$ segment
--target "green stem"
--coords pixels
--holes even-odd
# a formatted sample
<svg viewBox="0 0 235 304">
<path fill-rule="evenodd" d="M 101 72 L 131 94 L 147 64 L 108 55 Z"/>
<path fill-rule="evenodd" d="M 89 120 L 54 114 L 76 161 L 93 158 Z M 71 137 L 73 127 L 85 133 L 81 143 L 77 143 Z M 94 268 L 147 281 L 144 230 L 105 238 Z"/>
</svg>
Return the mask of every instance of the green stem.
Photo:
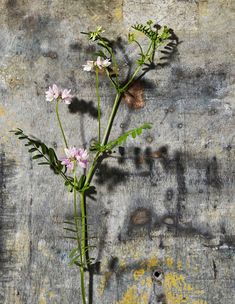
<svg viewBox="0 0 235 304">
<path fill-rule="evenodd" d="M 121 93 L 119 91 L 116 95 L 113 106 L 109 119 L 104 135 L 103 140 L 102 139 L 101 145 L 105 145 L 107 143 L 110 133 L 113 123 L 115 117 L 120 101 L 121 97 Z"/>
<path fill-rule="evenodd" d="M 81 288 L 82 298 L 83 304 L 86 304 L 85 287 L 85 279 L 84 272 L 83 253 L 84 251 L 82 243 L 80 240 L 79 233 L 78 213 L 77 210 L 77 198 L 76 183 L 77 179 L 76 178 L 76 169 L 74 168 L 74 208 L 74 218 L 76 227 L 77 239 L 77 244 L 80 255 L 80 265 L 81 263 L 80 270 Z M 82 232 L 83 230 L 83 225 L 82 227 Z"/>
<path fill-rule="evenodd" d="M 88 271 L 89 269 L 90 262 L 89 251 L 88 235 L 87 222 L 86 203 L 86 197 L 85 192 L 81 192 L 80 195 L 80 199 L 82 218 L 82 239 L 83 243 L 82 248 L 84 248 L 83 256 L 83 260 L 86 261 L 86 264 Z"/>
<path fill-rule="evenodd" d="M 114 66 L 115 71 L 113 72 L 115 72 L 116 84 L 118 84 L 118 75 L 117 71 L 118 73 L 117 68 L 117 63 L 115 55 L 113 50 L 110 52 L 112 52 L 111 57 L 112 55 L 112 59 Z"/>
<path fill-rule="evenodd" d="M 134 40 L 134 41 L 138 46 L 140 49 L 141 55 L 143 55 L 143 53 L 144 55 L 143 50 L 140 44 L 137 40 Z"/>
<path fill-rule="evenodd" d="M 64 141 L 66 148 L 68 148 L 68 146 L 66 138 L 64 132 L 61 122 L 59 115 L 59 110 L 58 112 L 59 106 L 59 99 L 57 99 L 56 104 L 56 114 L 57 118 L 61 131 Z"/>
<path fill-rule="evenodd" d="M 85 281 L 84 268 L 82 267 L 80 267 L 80 274 L 81 284 L 82 298 L 83 304 L 86 304 L 85 287 Z"/>
<path fill-rule="evenodd" d="M 141 69 L 142 65 L 139 65 L 135 70 L 130 79 L 124 86 L 124 87 L 121 88 L 121 92 L 125 92 L 128 88 L 132 82 L 139 71 Z"/>
<path fill-rule="evenodd" d="M 148 57 L 148 56 L 153 44 L 152 40 L 151 43 L 150 43 L 146 53 L 145 55 L 145 59 L 143 63 L 138 65 L 138 66 L 135 70 L 128 82 L 120 89 L 120 92 L 125 92 L 131 84 L 133 81 L 135 77 L 139 71 L 142 67 L 142 66 L 145 62 Z"/>
<path fill-rule="evenodd" d="M 111 83 L 114 87 L 117 92 L 118 92 L 118 86 L 116 82 L 112 79 L 109 72 L 107 68 L 105 69 L 108 79 L 109 77 L 109 79 Z"/>
<path fill-rule="evenodd" d="M 96 93 L 98 105 L 98 143 L 100 143 L 101 137 L 101 121 L 100 117 L 101 117 L 100 105 L 100 101 L 99 86 L 99 76 L 98 74 L 99 70 L 97 66 L 96 68 Z"/>
</svg>

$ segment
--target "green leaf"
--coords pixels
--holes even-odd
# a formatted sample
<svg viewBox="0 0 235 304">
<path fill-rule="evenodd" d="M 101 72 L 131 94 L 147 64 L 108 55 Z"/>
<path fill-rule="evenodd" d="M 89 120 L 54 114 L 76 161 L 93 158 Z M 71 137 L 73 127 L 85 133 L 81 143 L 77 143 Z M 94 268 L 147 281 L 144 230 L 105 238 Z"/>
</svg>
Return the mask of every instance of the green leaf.
<svg viewBox="0 0 235 304">
<path fill-rule="evenodd" d="M 73 229 L 65 227 L 63 229 L 68 231 L 76 233 L 77 231 Z"/>
<path fill-rule="evenodd" d="M 82 175 L 79 180 L 77 185 L 78 189 L 82 189 L 84 185 L 86 180 L 86 176 L 84 175 Z"/>
<path fill-rule="evenodd" d="M 28 137 L 24 135 L 25 136 L 21 136 L 17 138 L 20 140 L 27 139 Z"/>
<path fill-rule="evenodd" d="M 43 154 L 47 154 L 48 150 L 48 149 L 44 143 L 42 143 L 41 146 L 42 152 Z"/>
<path fill-rule="evenodd" d="M 38 165 L 50 165 L 50 163 L 46 162 L 40 162 L 42 163 L 38 163 Z"/>
<path fill-rule="evenodd" d="M 30 153 L 37 151 L 39 150 L 36 148 L 32 148 L 27 151 Z"/>
<path fill-rule="evenodd" d="M 79 250 L 78 248 L 75 248 L 70 252 L 69 257 L 71 259 L 76 255 Z"/>
<path fill-rule="evenodd" d="M 132 138 L 136 138 L 138 136 L 136 135 L 141 135 L 143 130 L 146 129 L 151 129 L 151 125 L 147 123 L 146 123 L 141 126 L 135 129 L 133 129 L 123 134 L 115 140 L 110 142 L 102 148 L 105 150 L 105 151 L 113 149 L 115 146 L 120 145 L 126 141 L 129 136 L 132 136 Z"/>
<path fill-rule="evenodd" d="M 39 154 L 32 157 L 33 160 L 38 159 L 43 157 L 43 155 Z"/>
<path fill-rule="evenodd" d="M 52 164 L 53 162 L 54 164 L 55 158 L 55 153 L 53 149 L 51 148 L 49 148 L 48 153 L 49 158 Z"/>
<path fill-rule="evenodd" d="M 73 258 L 72 259 L 69 263 L 70 266 L 76 262 L 77 262 L 77 261 L 80 256 L 80 255 L 81 254 L 77 255 Z"/>
<path fill-rule="evenodd" d="M 132 131 L 131 135 L 133 139 L 134 138 L 135 140 L 137 133 L 136 135 L 136 131 Z"/>
<path fill-rule="evenodd" d="M 74 225 L 75 225 L 75 223 L 70 221 L 64 221 L 65 224 Z"/>
</svg>

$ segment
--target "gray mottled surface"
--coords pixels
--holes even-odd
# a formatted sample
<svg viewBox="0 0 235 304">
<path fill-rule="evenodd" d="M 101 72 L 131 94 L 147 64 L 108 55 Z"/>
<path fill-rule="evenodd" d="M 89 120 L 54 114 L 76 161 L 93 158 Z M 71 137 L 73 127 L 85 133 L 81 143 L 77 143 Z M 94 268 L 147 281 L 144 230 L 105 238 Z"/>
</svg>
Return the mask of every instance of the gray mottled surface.
<svg viewBox="0 0 235 304">
<path fill-rule="evenodd" d="M 91 102 L 92 107 L 84 107 L 84 114 L 72 113 L 65 107 L 61 106 L 62 119 L 71 145 L 88 145 L 96 130 L 95 120 L 92 116 L 95 99 L 94 80 L 92 75 L 82 71 L 81 67 L 94 51 L 79 32 L 93 29 L 97 25 L 104 25 L 108 35 L 127 35 L 129 26 L 137 21 L 144 22 L 151 18 L 174 29 L 181 42 L 169 65 L 150 72 L 145 78 L 148 85 L 144 89 L 145 108 L 132 110 L 122 103 L 116 122 L 113 136 L 121 134 L 122 130 L 134 127 L 146 121 L 153 122 L 153 128 L 136 141 L 128 140 L 122 157 L 117 150 L 115 157 L 106 160 L 95 178 L 95 183 L 101 185 L 96 201 L 88 201 L 89 220 L 97 237 L 98 246 L 94 255 L 100 263 L 100 272 L 94 276 L 94 304 L 151 304 L 156 303 L 179 304 L 233 304 L 235 300 L 234 252 L 235 248 L 234 167 L 234 24 L 235 1 L 231 0 L 118 0 L 114 1 L 56 0 L 33 1 L 21 0 L 0 0 L 0 134 L 1 138 L 0 179 L 0 304 L 30 303 L 51 304 L 80 303 L 78 270 L 67 266 L 69 249 L 73 246 L 63 238 L 63 220 L 72 216 L 72 197 L 63 187 L 60 179 L 31 160 L 24 146 L 8 133 L 11 128 L 20 127 L 55 147 L 59 155 L 63 153 L 53 104 L 46 102 L 44 96 L 45 89 L 54 82 L 71 89 L 84 104 Z M 114 94 L 104 80 L 102 96 L 103 120 L 107 119 Z"/>
</svg>

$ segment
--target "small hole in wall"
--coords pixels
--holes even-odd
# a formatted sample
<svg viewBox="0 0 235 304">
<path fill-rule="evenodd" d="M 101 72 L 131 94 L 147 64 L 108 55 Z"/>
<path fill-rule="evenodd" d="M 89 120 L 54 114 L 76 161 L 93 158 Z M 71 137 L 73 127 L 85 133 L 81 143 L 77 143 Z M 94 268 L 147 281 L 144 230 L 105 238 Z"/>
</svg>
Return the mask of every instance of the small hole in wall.
<svg viewBox="0 0 235 304">
<path fill-rule="evenodd" d="M 164 277 L 162 269 L 158 268 L 154 270 L 152 276 L 152 280 L 156 282 L 158 285 L 162 285 L 162 282 Z"/>
<path fill-rule="evenodd" d="M 155 271 L 154 274 L 155 277 L 157 278 L 161 276 L 161 272 L 157 271 Z"/>
</svg>

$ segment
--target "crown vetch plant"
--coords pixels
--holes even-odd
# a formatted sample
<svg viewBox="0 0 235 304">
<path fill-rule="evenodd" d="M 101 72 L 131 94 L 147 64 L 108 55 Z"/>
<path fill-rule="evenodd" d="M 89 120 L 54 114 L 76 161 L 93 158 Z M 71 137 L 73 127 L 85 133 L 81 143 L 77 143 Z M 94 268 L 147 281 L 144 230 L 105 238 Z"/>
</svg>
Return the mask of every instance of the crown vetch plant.
<svg viewBox="0 0 235 304">
<path fill-rule="evenodd" d="M 154 60 L 154 55 L 157 49 L 171 39 L 172 31 L 167 27 L 154 26 L 151 20 L 144 24 L 137 24 L 131 27 L 136 31 L 140 31 L 147 38 L 148 46 L 143 45 L 138 41 L 134 32 L 131 32 L 128 36 L 128 43 L 135 43 L 140 52 L 135 63 L 135 68 L 130 77 L 123 84 L 118 73 L 119 70 L 113 45 L 108 39 L 103 36 L 104 31 L 101 27 L 97 27 L 96 31 L 85 33 L 90 41 L 96 43 L 99 49 L 94 55 L 96 60 L 89 60 L 83 66 L 83 71 L 87 71 L 95 73 L 98 116 L 98 128 L 97 141 L 89 148 L 90 156 L 87 150 L 70 146 L 64 132 L 59 113 L 59 103 L 71 104 L 72 100 L 71 90 L 59 88 L 55 83 L 46 91 L 46 100 L 50 102 L 55 102 L 55 111 L 58 122 L 64 143 L 64 151 L 65 155 L 58 158 L 53 148 L 49 147 L 44 143 L 39 140 L 25 134 L 22 129 L 18 128 L 12 131 L 21 140 L 26 141 L 25 146 L 29 148 L 28 152 L 32 154 L 32 160 L 41 160 L 38 164 L 48 166 L 53 170 L 55 174 L 60 175 L 63 180 L 64 184 L 73 195 L 74 211 L 73 221 L 69 221 L 63 222 L 67 225 L 64 229 L 70 234 L 66 237 L 72 239 L 75 243 L 74 249 L 69 253 L 70 265 L 75 265 L 79 267 L 80 272 L 81 295 L 83 304 L 87 303 L 87 299 L 85 283 L 85 271 L 90 271 L 94 260 L 90 256 L 90 248 L 87 225 L 86 202 L 86 196 L 88 191 L 91 187 L 92 178 L 99 164 L 105 156 L 109 155 L 115 147 L 125 142 L 128 137 L 136 138 L 143 130 L 151 128 L 151 124 L 146 123 L 121 135 L 116 139 L 109 141 L 110 134 L 112 129 L 114 120 L 123 94 L 132 86 L 140 72 L 146 66 L 153 64 Z M 104 134 L 101 134 L 101 118 L 99 84 L 99 73 L 101 69 L 106 74 L 114 89 L 116 94 Z M 80 197 L 80 205 L 78 205 L 77 200 L 78 193 Z"/>
</svg>

